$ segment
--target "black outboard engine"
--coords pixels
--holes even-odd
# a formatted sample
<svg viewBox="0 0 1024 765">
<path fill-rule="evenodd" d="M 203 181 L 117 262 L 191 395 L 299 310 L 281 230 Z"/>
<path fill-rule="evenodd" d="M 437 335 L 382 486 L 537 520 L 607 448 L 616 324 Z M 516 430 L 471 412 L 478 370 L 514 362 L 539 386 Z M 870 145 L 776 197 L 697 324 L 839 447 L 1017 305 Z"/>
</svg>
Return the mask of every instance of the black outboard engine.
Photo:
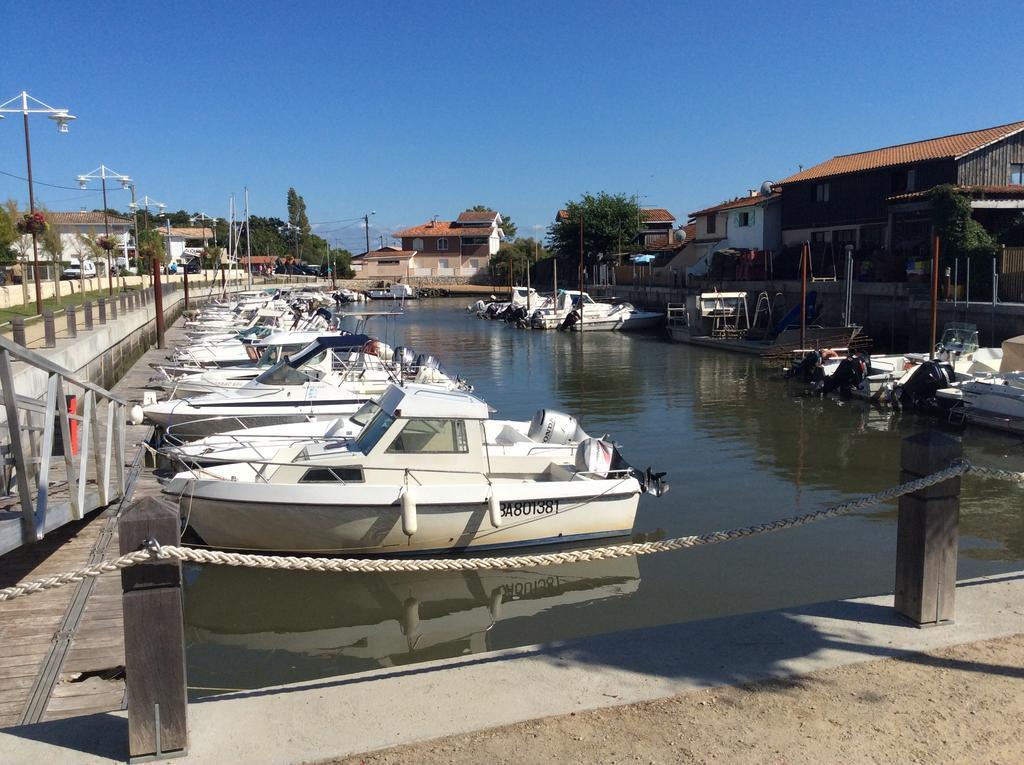
<svg viewBox="0 0 1024 765">
<path fill-rule="evenodd" d="M 572 309 L 566 316 L 557 328 L 559 331 L 571 329 L 574 325 L 578 323 L 580 319 L 580 314 L 578 309 Z"/>
<path fill-rule="evenodd" d="M 948 362 L 926 361 L 915 368 L 905 380 L 894 388 L 892 403 L 895 409 L 908 408 L 923 409 L 928 407 L 935 399 L 935 395 L 938 390 L 949 386 L 954 378 L 952 366 Z"/>
<path fill-rule="evenodd" d="M 842 397 L 848 397 L 854 388 L 860 385 L 867 375 L 868 365 L 866 358 L 863 354 L 852 354 L 841 361 L 832 375 L 825 377 L 822 383 L 822 393 L 826 395 L 837 389 Z"/>
<path fill-rule="evenodd" d="M 667 474 L 666 472 L 653 472 L 649 465 L 645 471 L 641 471 L 627 463 L 619 451 L 618 447 L 614 445 L 610 467 L 612 471 L 624 471 L 638 481 L 643 492 L 659 497 L 669 492 L 670 486 L 664 479 Z"/>
<path fill-rule="evenodd" d="M 810 384 L 818 381 L 823 377 L 822 366 L 822 356 L 819 350 L 813 350 L 808 352 L 802 360 L 796 365 L 790 368 L 785 374 L 785 379 L 794 379 L 800 382 Z"/>
</svg>

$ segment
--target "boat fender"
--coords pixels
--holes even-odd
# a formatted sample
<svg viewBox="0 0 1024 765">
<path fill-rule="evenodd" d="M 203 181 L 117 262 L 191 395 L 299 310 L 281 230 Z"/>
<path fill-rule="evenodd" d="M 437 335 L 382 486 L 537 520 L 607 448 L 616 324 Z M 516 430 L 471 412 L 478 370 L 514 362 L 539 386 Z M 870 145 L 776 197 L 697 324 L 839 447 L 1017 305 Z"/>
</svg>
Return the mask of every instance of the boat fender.
<svg viewBox="0 0 1024 765">
<path fill-rule="evenodd" d="M 488 497 L 488 510 L 490 522 L 495 529 L 502 525 L 500 502 L 493 490 Z"/>
<path fill-rule="evenodd" d="M 131 425 L 141 425 L 144 420 L 144 413 L 143 409 L 140 405 L 136 404 L 130 408 L 128 420 Z"/>
<path fill-rule="evenodd" d="M 503 602 L 503 592 L 501 586 L 493 590 L 490 597 L 488 606 L 492 622 L 496 622 L 500 620 L 501 616 L 501 609 Z"/>
<path fill-rule="evenodd" d="M 408 638 L 412 639 L 419 636 L 420 628 L 420 602 L 414 597 L 409 597 L 403 603 L 401 627 L 403 634 Z"/>
<path fill-rule="evenodd" d="M 418 527 L 416 501 L 411 488 L 407 486 L 403 488 L 401 496 L 402 524 L 403 533 L 410 537 L 416 534 Z"/>
</svg>

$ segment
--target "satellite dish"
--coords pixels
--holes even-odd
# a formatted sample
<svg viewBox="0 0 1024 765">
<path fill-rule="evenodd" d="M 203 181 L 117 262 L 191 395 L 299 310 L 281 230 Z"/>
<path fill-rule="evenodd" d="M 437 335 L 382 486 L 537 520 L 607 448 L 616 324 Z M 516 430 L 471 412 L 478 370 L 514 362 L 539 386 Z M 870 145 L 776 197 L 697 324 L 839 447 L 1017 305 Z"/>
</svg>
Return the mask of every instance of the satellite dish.
<svg viewBox="0 0 1024 765">
<path fill-rule="evenodd" d="M 760 194 L 765 197 L 770 196 L 773 191 L 773 186 L 771 181 L 766 180 L 761 184 L 760 189 Z"/>
</svg>

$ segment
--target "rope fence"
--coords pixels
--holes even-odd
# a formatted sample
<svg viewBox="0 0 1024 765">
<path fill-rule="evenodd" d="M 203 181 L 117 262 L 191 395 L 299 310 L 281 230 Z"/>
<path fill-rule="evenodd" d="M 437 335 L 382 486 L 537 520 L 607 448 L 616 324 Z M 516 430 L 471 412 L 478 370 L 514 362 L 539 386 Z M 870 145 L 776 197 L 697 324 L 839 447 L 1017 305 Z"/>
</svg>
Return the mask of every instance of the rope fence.
<svg viewBox="0 0 1024 765">
<path fill-rule="evenodd" d="M 807 525 L 884 503 L 969 473 L 1003 481 L 1024 482 L 1024 473 L 975 465 L 959 459 L 944 469 L 861 498 L 817 511 L 744 527 L 652 542 L 632 543 L 558 552 L 496 557 L 469 557 L 438 559 L 407 559 L 339 558 L 250 554 L 176 546 L 160 545 L 152 540 L 139 550 L 74 571 L 17 585 L 0 590 L 0 602 L 49 590 L 141 564 L 160 561 L 173 561 L 277 570 L 346 573 L 392 573 L 396 572 L 510 570 L 579 562 L 599 561 L 687 549 L 741 539 Z"/>
</svg>

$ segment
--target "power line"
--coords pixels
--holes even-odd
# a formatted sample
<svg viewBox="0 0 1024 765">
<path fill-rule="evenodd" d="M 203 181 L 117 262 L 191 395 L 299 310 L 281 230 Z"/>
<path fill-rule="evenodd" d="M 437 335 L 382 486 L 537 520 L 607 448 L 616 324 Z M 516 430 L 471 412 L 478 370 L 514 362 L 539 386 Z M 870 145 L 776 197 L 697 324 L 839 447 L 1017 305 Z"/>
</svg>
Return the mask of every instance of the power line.
<svg viewBox="0 0 1024 765">
<path fill-rule="evenodd" d="M 72 190 L 80 192 L 86 192 L 99 193 L 101 189 L 88 188 L 84 189 L 77 187 L 64 186 L 43 182 L 33 179 L 33 185 L 45 186 L 53 188 L 68 190 Z M 0 174 L 22 181 L 29 181 L 26 177 L 20 176 L 15 174 L 0 170 Z"/>
</svg>

